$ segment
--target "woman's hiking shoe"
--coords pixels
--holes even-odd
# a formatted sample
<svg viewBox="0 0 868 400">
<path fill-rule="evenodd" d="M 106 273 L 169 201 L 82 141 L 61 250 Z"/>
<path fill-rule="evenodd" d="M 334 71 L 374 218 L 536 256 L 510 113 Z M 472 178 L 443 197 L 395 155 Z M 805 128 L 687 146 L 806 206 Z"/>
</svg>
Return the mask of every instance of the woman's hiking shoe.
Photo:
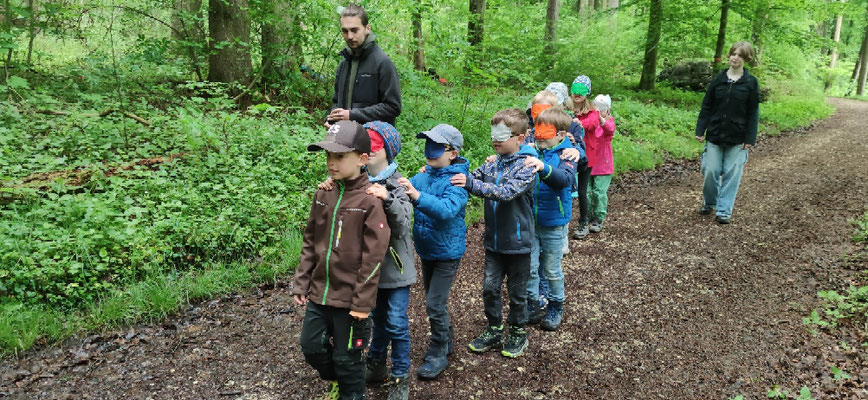
<svg viewBox="0 0 868 400">
<path fill-rule="evenodd" d="M 725 215 L 717 215 L 716 217 L 716 221 L 720 224 L 729 224 L 731 221 L 731 216 Z"/>
<path fill-rule="evenodd" d="M 381 360 L 377 360 L 369 358 L 366 358 L 366 366 L 365 381 L 369 384 L 381 384 L 387 381 L 389 377 L 389 373 L 385 359 Z"/>
<path fill-rule="evenodd" d="M 476 338 L 469 343 L 470 350 L 477 353 L 483 353 L 503 343 L 503 325 L 499 326 L 500 327 L 489 326 Z"/>
<path fill-rule="evenodd" d="M 599 233 L 603 228 L 603 222 L 601 221 L 594 221 L 590 223 L 589 229 L 590 233 Z"/>
<path fill-rule="evenodd" d="M 392 377 L 384 386 L 388 388 L 387 395 L 387 400 L 408 400 L 409 396 L 409 384 L 408 377 Z"/>
<path fill-rule="evenodd" d="M 520 356 L 528 346 L 528 331 L 524 328 L 520 327 L 510 326 L 509 334 L 503 346 L 501 353 L 504 356 L 512 358 L 516 358 Z"/>
<path fill-rule="evenodd" d="M 716 205 L 704 205 L 700 208 L 699 213 L 702 215 L 708 215 L 712 213 L 716 210 Z"/>
<path fill-rule="evenodd" d="M 548 331 L 554 331 L 558 329 L 562 322 L 563 316 L 563 302 L 551 301 L 548 306 L 546 312 L 545 318 L 541 321 L 541 329 Z"/>
</svg>

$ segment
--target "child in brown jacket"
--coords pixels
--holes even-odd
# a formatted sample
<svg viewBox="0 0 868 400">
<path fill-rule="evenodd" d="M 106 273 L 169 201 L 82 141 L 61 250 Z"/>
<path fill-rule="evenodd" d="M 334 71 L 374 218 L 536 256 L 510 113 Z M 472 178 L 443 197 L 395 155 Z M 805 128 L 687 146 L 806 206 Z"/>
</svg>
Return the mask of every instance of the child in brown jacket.
<svg viewBox="0 0 868 400">
<path fill-rule="evenodd" d="M 323 140 L 307 147 L 309 151 L 326 150 L 328 172 L 338 190 L 316 192 L 304 234 L 300 262 L 293 281 L 292 292 L 297 305 L 307 305 L 300 341 L 306 361 L 317 370 L 323 379 L 336 381 L 341 399 L 365 399 L 365 369 L 364 350 L 368 344 L 371 328 L 369 313 L 375 304 L 381 263 L 389 245 L 390 231 L 381 200 L 365 193 L 371 183 L 362 169 L 368 160 L 371 147 L 368 132 L 354 121 L 341 121 L 331 126 Z"/>
</svg>

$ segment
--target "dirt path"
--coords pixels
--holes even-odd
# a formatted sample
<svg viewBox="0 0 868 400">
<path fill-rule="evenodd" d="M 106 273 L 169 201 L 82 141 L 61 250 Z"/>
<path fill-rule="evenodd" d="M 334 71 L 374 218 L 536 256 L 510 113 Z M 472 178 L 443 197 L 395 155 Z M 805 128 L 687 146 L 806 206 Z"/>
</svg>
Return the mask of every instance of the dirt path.
<svg viewBox="0 0 868 400">
<path fill-rule="evenodd" d="M 567 287 L 566 321 L 558 333 L 546 333 L 533 328 L 529 350 L 518 360 L 508 360 L 493 352 L 482 356 L 468 353 L 465 345 L 482 327 L 480 226 L 470 228 L 468 252 L 460 271 L 450 305 L 456 322 L 457 346 L 449 368 L 437 382 L 412 382 L 411 399 L 725 399 L 738 394 L 761 399 L 774 384 L 786 389 L 793 399 L 803 385 L 810 387 L 816 398 L 867 398 L 868 358 L 858 348 L 866 338 L 811 336 L 801 321 L 817 304 L 816 291 L 839 287 L 866 268 L 865 261 L 844 263 L 841 256 L 859 252 L 850 239 L 854 230 L 848 220 L 864 212 L 868 190 L 868 103 L 832 99 L 839 112 L 810 130 L 764 141 L 751 153 L 731 226 L 722 226 L 696 212 L 701 200 L 698 163 L 689 162 L 627 177 L 612 188 L 609 218 L 603 233 L 572 245 L 572 252 L 565 260 Z M 142 326 L 75 339 L 60 347 L 28 353 L 19 360 L 6 360 L 0 368 L 0 398 L 29 399 L 212 399 L 312 399 L 322 395 L 325 386 L 303 362 L 297 343 L 302 312 L 291 306 L 287 288 L 265 289 L 192 306 L 179 316 L 159 326 Z M 419 287 L 414 287 L 411 314 L 414 368 L 421 362 L 428 329 Z M 838 365 L 853 377 L 838 383 L 829 378 L 829 365 Z M 371 389 L 372 398 L 380 398 L 380 389 Z"/>
</svg>

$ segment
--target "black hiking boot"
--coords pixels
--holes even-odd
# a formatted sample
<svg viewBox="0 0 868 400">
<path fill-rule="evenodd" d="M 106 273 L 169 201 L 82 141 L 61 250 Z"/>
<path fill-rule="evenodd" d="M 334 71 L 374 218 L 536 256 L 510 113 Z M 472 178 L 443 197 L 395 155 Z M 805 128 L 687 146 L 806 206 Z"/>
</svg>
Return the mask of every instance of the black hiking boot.
<svg viewBox="0 0 868 400">
<path fill-rule="evenodd" d="M 504 356 L 512 358 L 516 358 L 523 354 L 528 345 L 528 333 L 526 329 L 522 327 L 510 326 L 509 333 L 501 353 Z"/>
<path fill-rule="evenodd" d="M 476 338 L 469 343 L 470 350 L 477 353 L 483 353 L 503 343 L 503 325 L 499 326 L 500 327 L 489 326 Z"/>
<path fill-rule="evenodd" d="M 387 381 L 389 377 L 389 373 L 385 359 L 381 360 L 377 360 L 369 358 L 366 358 L 366 366 L 365 381 L 369 384 L 381 384 Z"/>
</svg>

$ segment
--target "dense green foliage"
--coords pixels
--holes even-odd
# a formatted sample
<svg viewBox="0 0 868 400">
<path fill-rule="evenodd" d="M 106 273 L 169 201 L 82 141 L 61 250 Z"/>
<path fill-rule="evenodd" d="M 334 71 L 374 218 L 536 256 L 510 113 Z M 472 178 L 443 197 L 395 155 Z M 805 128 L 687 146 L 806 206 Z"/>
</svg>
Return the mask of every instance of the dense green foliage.
<svg viewBox="0 0 868 400">
<path fill-rule="evenodd" d="M 201 81 L 207 68 L 208 46 L 201 41 L 171 37 L 171 2 L 138 0 L 124 3 L 40 3 L 33 13 L 20 1 L 11 2 L 20 21 L 32 21 L 39 31 L 33 38 L 33 57 L 26 56 L 30 37 L 26 23 L 3 26 L 0 49 L 12 49 L 0 80 L 0 113 L 0 352 L 30 348 L 41 337 L 56 340 L 76 331 L 163 317 L 185 303 L 256 282 L 269 282 L 296 266 L 300 230 L 306 218 L 315 184 L 325 177 L 322 154 L 307 153 L 304 146 L 322 135 L 321 122 L 331 97 L 331 78 L 343 44 L 337 32 L 336 0 L 308 1 L 291 11 L 304 22 L 295 39 L 306 72 L 292 69 L 284 80 L 267 89 L 255 85 L 246 93 L 251 107 L 240 107 L 234 99 L 243 86 Z M 485 40 L 475 49 L 466 42 L 467 3 L 450 0 L 427 6 L 423 10 L 426 63 L 448 82 L 444 85 L 412 67 L 410 11 L 399 2 L 367 1 L 374 33 L 398 66 L 403 91 L 403 112 L 397 124 L 405 143 L 397 160 L 408 177 L 424 164 L 422 146 L 415 133 L 439 123 L 452 123 L 465 134 L 464 155 L 475 168 L 491 152 L 488 121 L 495 110 L 523 106 L 551 80 L 570 82 L 578 73 L 592 77 L 594 93 L 611 93 L 618 130 L 613 143 L 617 174 L 654 167 L 667 160 L 697 157 L 702 147 L 692 136 L 702 94 L 686 92 L 661 84 L 653 92 L 636 92 L 647 20 L 641 3 L 627 2 L 617 10 L 578 15 L 563 7 L 555 55 L 543 53 L 545 2 L 488 1 Z M 824 41 L 809 26 L 832 14 L 818 10 L 819 0 L 809 0 L 811 7 L 779 9 L 766 29 L 763 60 L 753 71 L 772 95 L 761 107 L 761 133 L 773 134 L 808 124 L 832 112 L 822 99 Z M 660 55 L 663 66 L 685 59 L 711 58 L 716 30 L 713 14 L 718 2 L 667 1 Z M 730 42 L 750 36 L 752 28 L 746 4 L 731 20 Z M 264 1 L 251 3 L 254 37 L 274 16 L 263 9 Z M 853 65 L 855 39 L 841 46 L 842 66 Z M 207 24 L 205 9 L 182 18 L 192 25 Z M 467 210 L 470 222 L 481 219 L 477 198 Z M 126 111 L 144 119 L 147 125 L 123 116 Z M 253 59 L 259 60 L 261 49 L 250 43 Z M 791 6 L 796 0 L 776 0 L 774 4 Z M 261 75 L 261 65 L 254 61 L 254 75 Z M 857 31 L 865 25 L 859 21 L 849 29 Z M 543 67 L 551 56 L 555 66 Z"/>
</svg>

